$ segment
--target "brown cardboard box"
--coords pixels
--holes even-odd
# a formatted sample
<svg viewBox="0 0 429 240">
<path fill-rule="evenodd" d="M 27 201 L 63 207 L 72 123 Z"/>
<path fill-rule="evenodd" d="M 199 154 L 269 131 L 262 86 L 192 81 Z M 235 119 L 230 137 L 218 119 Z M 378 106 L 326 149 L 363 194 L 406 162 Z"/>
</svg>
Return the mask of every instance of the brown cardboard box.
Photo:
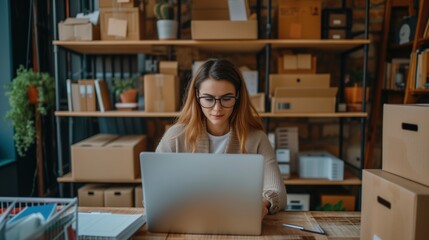
<svg viewBox="0 0 429 240">
<path fill-rule="evenodd" d="M 429 141 L 429 105 L 394 105 L 384 104 L 382 150 L 382 166 L 383 170 L 396 174 L 400 176 L 420 183 L 429 186 L 429 149 L 428 145 Z"/>
<path fill-rule="evenodd" d="M 59 39 L 61 41 L 83 41 L 100 40 L 100 27 L 93 24 L 89 22 L 89 19 L 85 18 L 67 18 L 66 20 L 58 23 L 58 27 Z"/>
<path fill-rule="evenodd" d="M 159 64 L 159 72 L 162 74 L 169 74 L 173 75 L 178 76 L 178 62 L 176 61 L 160 61 Z"/>
<path fill-rule="evenodd" d="M 117 9 L 109 8 L 101 8 L 100 11 L 101 39 L 102 40 L 138 40 L 143 39 L 144 31 L 144 17 L 143 12 L 140 11 L 139 8 L 123 8 Z"/>
<path fill-rule="evenodd" d="M 192 20 L 228 20 L 230 19 L 229 12 L 227 8 L 221 9 L 212 9 L 207 8 L 203 9 L 193 9 L 192 12 Z M 196 1 L 191 1 L 194 2 Z"/>
<path fill-rule="evenodd" d="M 140 0 L 99 0 L 99 8 L 129 8 L 138 7 L 140 2 Z"/>
<path fill-rule="evenodd" d="M 276 88 L 280 87 L 301 88 L 329 88 L 330 84 L 330 74 L 270 74 L 270 95 L 273 96 L 275 92 Z"/>
<path fill-rule="evenodd" d="M 429 188 L 425 186 L 379 169 L 375 170 L 363 170 L 362 195 L 361 228 L 360 235 L 361 239 L 387 239 L 391 240 L 416 239 L 427 239 L 429 235 L 429 230 L 428 226 L 429 218 Z"/>
<path fill-rule="evenodd" d="M 133 207 L 134 205 L 134 188 L 131 186 L 113 186 L 111 187 L 110 187 L 104 191 L 104 196 L 105 200 L 104 205 L 106 207 Z"/>
<path fill-rule="evenodd" d="M 317 57 L 310 54 L 283 54 L 285 55 L 279 57 L 278 60 L 278 73 L 285 74 L 315 74 L 317 70 Z"/>
<path fill-rule="evenodd" d="M 249 96 L 252 104 L 255 108 L 257 112 L 265 112 L 265 94 L 263 93 L 256 93 L 258 94 L 251 95 Z"/>
<path fill-rule="evenodd" d="M 328 39 L 346 39 L 347 37 L 347 33 L 345 29 L 330 29 L 328 32 Z"/>
<path fill-rule="evenodd" d="M 71 148 L 72 170 L 72 175 L 75 180 L 132 180 L 140 176 L 139 159 L 139 153 L 146 150 L 146 135 L 127 135 L 121 136 L 105 134 L 99 134 L 72 145 Z"/>
<path fill-rule="evenodd" d="M 78 189 L 78 196 L 79 206 L 96 207 L 104 207 L 104 192 L 108 187 L 108 185 L 104 184 L 86 184 Z"/>
<path fill-rule="evenodd" d="M 139 185 L 134 188 L 134 197 L 135 195 L 134 201 L 135 199 L 134 203 L 134 206 L 137 207 L 144 207 L 143 203 L 144 199 L 142 187 L 143 186 Z"/>
<path fill-rule="evenodd" d="M 209 0 L 198 0 L 196 1 L 191 1 L 192 7 L 192 9 L 228 9 L 228 0 L 215 0 L 217 1 Z"/>
<path fill-rule="evenodd" d="M 330 13 L 329 16 L 329 27 L 346 27 L 347 23 L 347 14 L 345 13 Z"/>
<path fill-rule="evenodd" d="M 273 113 L 335 113 L 335 108 L 337 88 L 287 88 L 281 87 L 277 88 L 274 96 L 271 101 L 271 109 Z"/>
<path fill-rule="evenodd" d="M 150 112 L 173 112 L 177 111 L 178 106 L 179 102 L 179 85 L 177 77 L 173 75 L 169 74 L 146 74 L 144 77 L 144 85 L 145 107 L 145 111 Z"/>
<path fill-rule="evenodd" d="M 334 205 L 339 203 L 339 201 L 342 201 L 342 205 L 346 211 L 355 211 L 355 203 L 356 197 L 352 195 L 321 195 L 321 205 L 324 206 L 327 204 L 329 204 Z"/>
<path fill-rule="evenodd" d="M 279 39 L 321 39 L 321 22 L 322 0 L 302 0 L 298 1 L 288 0 L 279 0 L 278 5 L 278 36 Z"/>
<path fill-rule="evenodd" d="M 192 20 L 191 23 L 192 39 L 199 40 L 222 39 L 257 39 L 257 20 L 240 21 L 218 20 Z"/>
</svg>

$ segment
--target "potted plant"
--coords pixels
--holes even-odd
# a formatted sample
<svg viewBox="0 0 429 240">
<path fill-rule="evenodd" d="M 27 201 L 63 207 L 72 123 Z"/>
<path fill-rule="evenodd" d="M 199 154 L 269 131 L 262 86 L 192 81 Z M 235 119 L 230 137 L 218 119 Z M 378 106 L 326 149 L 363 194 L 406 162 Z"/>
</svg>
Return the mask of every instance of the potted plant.
<svg viewBox="0 0 429 240">
<path fill-rule="evenodd" d="M 173 5 L 168 1 L 170 0 L 158 0 L 154 7 L 154 13 L 157 19 L 157 26 L 158 38 L 161 39 L 175 39 L 177 38 L 177 34 L 178 24 L 176 20 L 174 20 L 174 9 Z"/>
<path fill-rule="evenodd" d="M 116 99 L 119 99 L 121 103 L 136 103 L 137 99 L 137 94 L 138 92 L 135 86 L 136 79 L 134 78 L 130 78 L 128 79 L 113 79 L 113 89 Z"/>
<path fill-rule="evenodd" d="M 43 73 L 35 72 L 31 69 L 26 69 L 21 65 L 17 71 L 17 75 L 12 82 L 6 85 L 7 90 L 6 95 L 8 97 L 11 108 L 6 115 L 6 119 L 10 119 L 15 130 L 14 135 L 15 145 L 19 156 L 24 156 L 29 147 L 35 142 L 36 134 L 35 121 L 35 108 L 31 105 L 36 105 L 37 111 L 43 116 L 47 115 L 48 111 L 54 106 L 55 92 L 54 79 L 47 73 Z"/>
</svg>

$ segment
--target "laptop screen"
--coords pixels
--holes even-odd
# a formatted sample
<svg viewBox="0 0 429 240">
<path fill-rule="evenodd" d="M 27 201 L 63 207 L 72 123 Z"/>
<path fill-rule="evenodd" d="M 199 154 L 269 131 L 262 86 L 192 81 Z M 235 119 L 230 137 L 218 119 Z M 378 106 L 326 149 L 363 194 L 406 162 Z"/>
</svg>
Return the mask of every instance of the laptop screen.
<svg viewBox="0 0 429 240">
<path fill-rule="evenodd" d="M 257 235 L 261 234 L 263 170 L 263 155 L 251 154 L 219 154 L 197 153 L 165 153 L 141 152 L 140 159 L 145 210 L 147 218 L 148 230 L 152 232 L 166 232 L 212 234 L 226 234 Z"/>
</svg>

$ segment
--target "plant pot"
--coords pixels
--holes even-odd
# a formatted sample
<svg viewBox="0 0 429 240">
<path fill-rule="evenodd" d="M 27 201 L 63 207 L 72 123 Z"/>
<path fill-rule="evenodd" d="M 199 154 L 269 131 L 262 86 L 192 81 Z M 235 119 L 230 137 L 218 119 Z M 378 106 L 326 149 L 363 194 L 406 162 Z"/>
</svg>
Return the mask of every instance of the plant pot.
<svg viewBox="0 0 429 240">
<path fill-rule="evenodd" d="M 344 94 L 345 102 L 348 103 L 362 103 L 362 87 L 356 86 L 352 86 L 354 87 L 346 87 L 344 90 Z M 366 90 L 366 101 L 368 101 L 369 97 L 369 87 L 367 87 Z"/>
<path fill-rule="evenodd" d="M 176 20 L 158 20 L 157 22 L 157 26 L 158 38 L 162 40 L 163 38 L 164 40 L 171 39 L 177 39 L 177 36 L 178 24 Z"/>
<path fill-rule="evenodd" d="M 122 103 L 132 103 L 136 102 L 137 94 L 137 89 L 130 89 L 125 91 L 124 91 L 120 94 L 120 98 Z"/>
<path fill-rule="evenodd" d="M 37 104 L 38 102 L 38 90 L 36 86 L 32 85 L 30 86 L 29 86 L 27 90 L 27 94 L 28 100 L 30 104 Z"/>
</svg>

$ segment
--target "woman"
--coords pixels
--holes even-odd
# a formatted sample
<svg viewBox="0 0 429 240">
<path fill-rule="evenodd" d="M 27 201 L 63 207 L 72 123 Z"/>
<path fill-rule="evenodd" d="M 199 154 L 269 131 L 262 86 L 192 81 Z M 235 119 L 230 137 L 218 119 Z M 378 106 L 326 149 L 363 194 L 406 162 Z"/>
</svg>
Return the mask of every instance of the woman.
<svg viewBox="0 0 429 240">
<path fill-rule="evenodd" d="M 169 128 L 161 140 L 156 150 L 158 152 L 230 153 L 241 153 L 260 154 L 264 156 L 264 175 L 262 211 L 264 216 L 268 213 L 273 214 L 284 208 L 286 203 L 286 191 L 280 173 L 274 152 L 264 131 L 262 122 L 251 103 L 249 97 L 245 83 L 238 69 L 230 62 L 226 60 L 210 59 L 201 66 L 196 75 L 188 85 L 186 100 L 175 125 Z"/>
</svg>

